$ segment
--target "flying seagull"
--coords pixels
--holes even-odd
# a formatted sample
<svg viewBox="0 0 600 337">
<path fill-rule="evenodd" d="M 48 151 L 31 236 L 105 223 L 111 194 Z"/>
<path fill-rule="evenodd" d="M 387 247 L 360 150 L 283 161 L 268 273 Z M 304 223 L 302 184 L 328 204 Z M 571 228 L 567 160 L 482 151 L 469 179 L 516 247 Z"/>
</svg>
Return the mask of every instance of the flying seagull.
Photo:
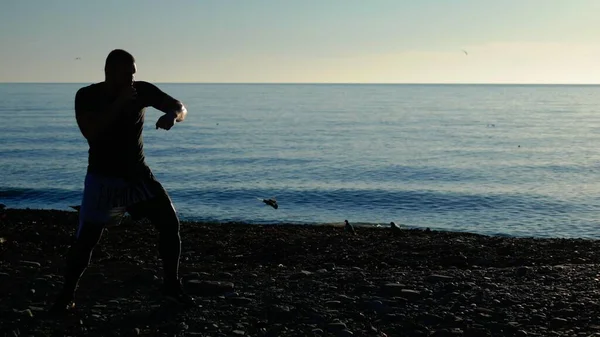
<svg viewBox="0 0 600 337">
<path fill-rule="evenodd" d="M 77 210 L 75 211 L 80 211 L 81 206 L 80 205 L 77 205 L 73 206 L 68 206 L 71 208 Z"/>
<path fill-rule="evenodd" d="M 272 207 L 275 209 L 278 209 L 278 205 L 276 200 L 274 199 L 276 198 L 267 199 L 263 199 L 259 198 L 257 199 Z"/>
<path fill-rule="evenodd" d="M 81 60 L 81 57 L 76 57 L 75 60 Z"/>
<path fill-rule="evenodd" d="M 466 52 L 463 48 L 462 52 L 463 51 L 465 55 L 468 55 L 467 50 Z"/>
</svg>

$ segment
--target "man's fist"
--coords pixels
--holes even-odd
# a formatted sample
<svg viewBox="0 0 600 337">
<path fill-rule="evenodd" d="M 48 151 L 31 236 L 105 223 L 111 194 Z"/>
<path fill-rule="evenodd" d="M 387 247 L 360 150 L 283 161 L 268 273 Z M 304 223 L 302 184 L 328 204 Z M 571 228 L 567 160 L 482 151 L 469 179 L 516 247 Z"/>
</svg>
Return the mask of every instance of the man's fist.
<svg viewBox="0 0 600 337">
<path fill-rule="evenodd" d="M 156 129 L 162 128 L 160 129 L 163 129 L 168 130 L 172 128 L 176 121 L 176 115 L 167 113 L 159 118 L 156 123 Z"/>
</svg>

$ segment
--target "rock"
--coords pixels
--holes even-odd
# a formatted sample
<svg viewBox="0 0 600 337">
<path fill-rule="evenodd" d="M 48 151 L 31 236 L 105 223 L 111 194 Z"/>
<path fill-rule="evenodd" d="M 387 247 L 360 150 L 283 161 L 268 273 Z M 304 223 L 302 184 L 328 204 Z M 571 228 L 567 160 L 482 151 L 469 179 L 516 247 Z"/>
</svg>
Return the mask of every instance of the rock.
<svg viewBox="0 0 600 337">
<path fill-rule="evenodd" d="M 236 304 L 242 305 L 247 304 L 254 302 L 254 300 L 250 298 L 244 297 L 230 297 L 228 300 L 233 303 Z"/>
<path fill-rule="evenodd" d="M 292 275 L 291 277 L 294 279 L 302 278 L 307 277 L 312 275 L 314 273 L 304 270 L 301 271 Z"/>
<path fill-rule="evenodd" d="M 38 262 L 32 261 L 26 261 L 22 260 L 21 263 L 26 266 L 35 267 L 39 268 L 42 265 Z"/>
<path fill-rule="evenodd" d="M 289 305 L 283 305 L 275 304 L 268 307 L 267 312 L 268 316 L 272 318 L 269 319 L 285 320 L 289 319 L 295 316 L 294 312 L 292 310 Z"/>
<path fill-rule="evenodd" d="M 10 275 L 9 273 L 1 272 L 0 273 L 0 278 L 5 277 L 9 277 Z"/>
<path fill-rule="evenodd" d="M 133 331 L 133 335 L 136 336 L 140 335 L 140 330 L 139 328 L 135 328 Z"/>
<path fill-rule="evenodd" d="M 239 297 L 239 293 L 234 291 L 235 292 L 228 292 L 222 295 L 223 296 L 226 298 L 228 298 Z"/>
<path fill-rule="evenodd" d="M 230 292 L 234 291 L 234 284 L 230 282 L 213 281 L 199 280 L 192 279 L 185 282 L 186 289 L 192 294 L 195 295 L 221 295 Z"/>
<path fill-rule="evenodd" d="M 429 336 L 433 337 L 454 337 L 463 336 L 463 331 L 460 329 L 441 329 L 443 330 L 438 330 L 434 332 L 434 333 Z"/>
<path fill-rule="evenodd" d="M 341 306 L 341 301 L 333 300 L 325 302 L 325 305 L 329 307 L 337 307 Z"/>
<path fill-rule="evenodd" d="M 231 332 L 235 335 L 241 336 L 245 335 L 245 331 L 239 330 L 234 330 Z"/>
<path fill-rule="evenodd" d="M 386 295 L 396 296 L 401 295 L 406 286 L 404 284 L 392 283 L 388 283 L 384 285 L 383 285 L 381 289 L 381 292 Z"/>
<path fill-rule="evenodd" d="M 525 331 L 523 330 L 520 330 L 516 331 L 516 332 L 514 336 L 517 337 L 527 337 L 528 335 L 529 334 Z"/>
<path fill-rule="evenodd" d="M 13 309 L 14 312 L 24 317 L 29 317 L 27 318 L 35 317 L 30 309 L 20 310 Z"/>
<path fill-rule="evenodd" d="M 339 322 L 332 322 L 327 325 L 327 330 L 331 332 L 339 332 L 343 330 L 347 329 L 347 327 L 345 323 Z"/>
<path fill-rule="evenodd" d="M 324 331 L 322 329 L 316 328 L 314 329 L 312 329 L 312 333 L 315 335 L 320 335 L 324 334 Z"/>
<path fill-rule="evenodd" d="M 326 263 L 322 265 L 324 266 L 323 267 L 329 270 L 331 270 L 335 269 L 335 263 Z"/>
<path fill-rule="evenodd" d="M 353 332 L 347 329 L 343 329 L 345 330 L 342 330 L 336 334 L 336 336 L 345 337 L 349 336 L 353 336 L 355 334 L 351 333 Z"/>
<path fill-rule="evenodd" d="M 384 304 L 382 301 L 378 300 L 373 300 L 371 301 L 367 301 L 366 303 L 366 307 L 373 311 L 377 312 L 378 313 L 388 313 L 394 310 L 390 307 Z"/>
<path fill-rule="evenodd" d="M 432 274 L 427 277 L 426 280 L 430 282 L 440 282 L 449 281 L 453 280 L 453 278 L 449 276 L 447 276 L 436 274 Z"/>
<path fill-rule="evenodd" d="M 218 277 L 222 278 L 231 279 L 233 276 L 234 275 L 228 272 L 222 272 L 218 274 Z"/>
<path fill-rule="evenodd" d="M 520 277 L 526 276 L 530 271 L 532 269 L 528 267 L 519 267 L 516 271 L 516 275 Z"/>
<path fill-rule="evenodd" d="M 402 289 L 400 293 L 400 294 L 402 297 L 411 298 L 415 298 L 419 297 L 421 293 L 418 291 L 410 289 Z"/>
</svg>

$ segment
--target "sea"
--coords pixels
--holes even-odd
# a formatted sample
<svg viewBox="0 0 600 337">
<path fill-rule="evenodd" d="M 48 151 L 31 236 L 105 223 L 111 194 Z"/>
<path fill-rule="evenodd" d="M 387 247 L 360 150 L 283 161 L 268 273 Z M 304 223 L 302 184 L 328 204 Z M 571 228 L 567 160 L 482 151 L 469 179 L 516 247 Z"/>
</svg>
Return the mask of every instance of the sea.
<svg viewBox="0 0 600 337">
<path fill-rule="evenodd" d="M 148 107 L 143 135 L 147 163 L 169 193 L 182 220 L 250 223 L 255 224 L 342 224 L 344 220 L 357 225 L 387 227 L 392 220 L 401 226 L 518 237 L 600 238 L 600 86 L 580 85 L 356 84 L 192 84 L 156 83 L 159 88 L 183 102 L 189 110 L 187 119 L 168 131 L 155 129 L 154 124 L 162 113 Z M 74 115 L 74 96 L 78 89 L 91 83 L 4 83 L 0 85 L 0 202 L 11 208 L 71 210 L 70 205 L 80 205 L 86 171 L 88 144 L 79 132 Z M 279 208 L 274 210 L 260 199 L 276 198 Z"/>
</svg>

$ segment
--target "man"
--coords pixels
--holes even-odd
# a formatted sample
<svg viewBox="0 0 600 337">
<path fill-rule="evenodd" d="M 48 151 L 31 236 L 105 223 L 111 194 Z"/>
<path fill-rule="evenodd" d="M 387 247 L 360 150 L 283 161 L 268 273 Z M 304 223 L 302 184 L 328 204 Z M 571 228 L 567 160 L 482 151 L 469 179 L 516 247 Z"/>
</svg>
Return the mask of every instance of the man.
<svg viewBox="0 0 600 337">
<path fill-rule="evenodd" d="M 134 56 L 123 50 L 117 49 L 110 52 L 105 62 L 105 81 L 80 88 L 75 95 L 75 113 L 78 126 L 89 145 L 89 155 L 82 202 L 79 214 L 79 222 L 74 244 L 70 248 L 66 260 L 67 265 L 64 286 L 51 310 L 55 312 L 62 312 L 74 307 L 74 296 L 79 280 L 89 264 L 94 247 L 98 243 L 105 225 L 119 222 L 126 211 L 134 217 L 147 217 L 159 231 L 159 252 L 163 262 L 163 293 L 167 298 L 186 305 L 194 305 L 194 300 L 183 291 L 178 274 L 181 243 L 179 232 L 179 221 L 169 196 L 145 162 L 142 133 L 146 107 L 150 106 L 165 113 L 156 121 L 156 129 L 170 130 L 176 122 L 184 121 L 187 111 L 183 104 L 148 82 L 134 81 L 136 66 Z"/>
</svg>

